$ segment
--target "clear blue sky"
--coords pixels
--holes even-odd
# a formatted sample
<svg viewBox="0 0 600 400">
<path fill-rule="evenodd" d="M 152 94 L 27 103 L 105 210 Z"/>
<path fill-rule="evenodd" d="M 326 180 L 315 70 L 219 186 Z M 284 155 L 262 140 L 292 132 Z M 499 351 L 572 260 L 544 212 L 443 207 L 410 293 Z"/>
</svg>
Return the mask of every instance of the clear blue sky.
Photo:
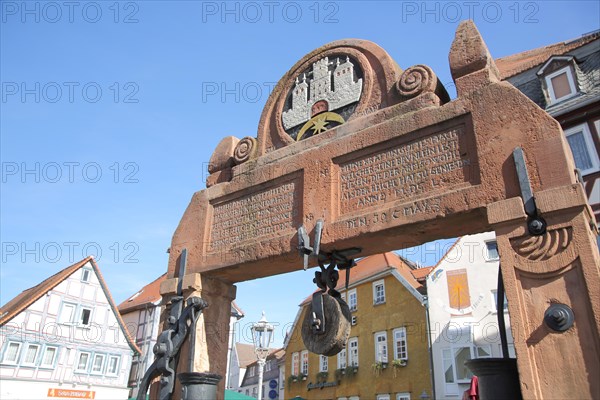
<svg viewBox="0 0 600 400">
<path fill-rule="evenodd" d="M 458 2 L 365 1 L 249 2 L 148 1 L 44 2 L 0 1 L 0 33 L 2 98 L 0 115 L 2 176 L 1 197 L 1 239 L 0 304 L 88 254 L 101 254 L 97 261 L 118 303 L 165 271 L 171 237 L 193 193 L 205 188 L 206 166 L 215 146 L 223 136 L 255 136 L 258 121 L 270 89 L 297 60 L 320 45 L 342 38 L 362 38 L 378 43 L 404 68 L 417 64 L 429 64 L 453 93 L 447 58 L 458 20 L 473 18 L 495 58 L 577 37 L 600 27 L 598 1 Z M 247 315 L 245 322 L 257 321 L 263 308 L 270 320 L 279 324 L 276 345 L 282 345 L 283 327 L 293 321 L 299 302 L 313 290 L 312 272 L 301 272 L 238 284 L 238 303 Z M 425 264 L 433 264 L 442 254 L 434 251 L 410 255 Z"/>
</svg>

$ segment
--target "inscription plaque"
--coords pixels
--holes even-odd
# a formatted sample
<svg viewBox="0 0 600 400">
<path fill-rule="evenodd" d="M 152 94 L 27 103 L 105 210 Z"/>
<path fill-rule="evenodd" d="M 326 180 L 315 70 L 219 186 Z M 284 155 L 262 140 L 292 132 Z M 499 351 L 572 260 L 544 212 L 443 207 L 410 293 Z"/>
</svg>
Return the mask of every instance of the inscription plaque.
<svg viewBox="0 0 600 400">
<path fill-rule="evenodd" d="M 428 193 L 469 181 L 471 160 L 467 151 L 464 126 L 461 125 L 447 130 L 422 137 L 413 141 L 386 148 L 368 155 L 339 164 L 340 213 L 346 214 L 372 206 L 403 199 L 412 199 Z"/>
<path fill-rule="evenodd" d="M 298 213 L 298 190 L 296 181 L 289 181 L 282 184 L 248 195 L 236 199 L 214 204 L 213 220 L 211 234 L 210 251 L 214 251 L 244 242 L 262 237 L 274 235 L 278 236 L 296 231 L 294 222 Z"/>
</svg>

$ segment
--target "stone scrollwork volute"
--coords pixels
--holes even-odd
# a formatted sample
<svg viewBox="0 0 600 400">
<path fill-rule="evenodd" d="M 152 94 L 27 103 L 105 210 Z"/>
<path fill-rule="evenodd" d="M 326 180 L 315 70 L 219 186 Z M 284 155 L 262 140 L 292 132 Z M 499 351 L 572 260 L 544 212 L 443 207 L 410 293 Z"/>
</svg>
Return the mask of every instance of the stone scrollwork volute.
<svg viewBox="0 0 600 400">
<path fill-rule="evenodd" d="M 245 137 L 239 141 L 234 151 L 234 159 L 236 164 L 241 164 L 255 157 L 257 152 L 258 147 L 256 139 L 252 137 Z"/>
<path fill-rule="evenodd" d="M 428 92 L 437 94 L 444 102 L 448 100 L 448 94 L 439 81 L 439 80 L 431 68 L 425 65 L 419 64 L 406 69 L 402 74 L 400 78 L 396 83 L 396 89 L 400 95 L 406 99 L 409 99 Z"/>
<path fill-rule="evenodd" d="M 518 255 L 531 261 L 545 261 L 562 252 L 568 247 L 572 239 L 572 229 L 568 227 L 550 230 L 545 234 L 540 236 L 525 236 L 511 239 L 510 244 Z"/>
</svg>

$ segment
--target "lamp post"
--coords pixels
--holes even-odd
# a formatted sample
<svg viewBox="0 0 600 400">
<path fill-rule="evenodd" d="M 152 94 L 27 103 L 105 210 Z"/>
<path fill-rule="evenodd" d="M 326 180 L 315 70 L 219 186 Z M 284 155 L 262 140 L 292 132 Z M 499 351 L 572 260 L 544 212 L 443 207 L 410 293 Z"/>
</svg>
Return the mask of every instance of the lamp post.
<svg viewBox="0 0 600 400">
<path fill-rule="evenodd" d="M 268 323 L 263 310 L 261 319 L 252 326 L 252 333 L 254 348 L 258 361 L 259 370 L 258 391 L 258 399 L 262 400 L 262 395 L 263 373 L 266 359 L 268 355 L 269 349 L 273 336 L 274 326 Z"/>
</svg>

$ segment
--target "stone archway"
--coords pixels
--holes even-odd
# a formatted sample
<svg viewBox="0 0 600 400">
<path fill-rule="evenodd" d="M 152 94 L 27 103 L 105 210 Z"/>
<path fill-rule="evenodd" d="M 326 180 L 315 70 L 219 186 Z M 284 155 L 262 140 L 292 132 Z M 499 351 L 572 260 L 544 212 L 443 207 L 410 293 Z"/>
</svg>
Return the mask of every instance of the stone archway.
<svg viewBox="0 0 600 400">
<path fill-rule="evenodd" d="M 324 221 L 321 248 L 326 250 L 360 246 L 364 256 L 393 249 L 393 242 L 422 243 L 435 239 L 491 230 L 496 232 L 517 355 L 522 394 L 529 399 L 600 397 L 600 381 L 594 378 L 600 370 L 600 259 L 595 242 L 597 230 L 559 124 L 508 83 L 501 82 L 492 57 L 472 21 L 461 22 L 448 57 L 458 96 L 452 102 L 430 67 L 418 65 L 402 71 L 384 50 L 368 41 L 346 40 L 330 43 L 305 56 L 281 79 L 264 108 L 256 138 L 224 138 L 210 160 L 207 189 L 195 193 L 173 237 L 167 282 L 160 289 L 167 302 L 177 288 L 176 264 L 183 247 L 188 250 L 188 273 L 182 279 L 185 296 L 199 295 L 210 303 L 199 321 L 195 342 L 194 371 L 224 373 L 226 361 L 228 314 L 222 312 L 236 295 L 233 283 L 302 269 L 302 260 L 298 255 L 298 227 L 302 225 L 312 234 L 318 219 Z M 523 151 L 528 179 L 534 200 L 533 211 L 547 222 L 546 233 L 538 236 L 530 234 L 527 211 L 531 214 L 531 199 L 522 190 L 513 153 L 518 147 Z M 566 304 L 574 311 L 575 324 L 564 333 L 552 331 L 544 322 L 544 314 L 552 303 Z M 188 350 L 183 348 L 178 373 L 188 369 Z"/>
</svg>

